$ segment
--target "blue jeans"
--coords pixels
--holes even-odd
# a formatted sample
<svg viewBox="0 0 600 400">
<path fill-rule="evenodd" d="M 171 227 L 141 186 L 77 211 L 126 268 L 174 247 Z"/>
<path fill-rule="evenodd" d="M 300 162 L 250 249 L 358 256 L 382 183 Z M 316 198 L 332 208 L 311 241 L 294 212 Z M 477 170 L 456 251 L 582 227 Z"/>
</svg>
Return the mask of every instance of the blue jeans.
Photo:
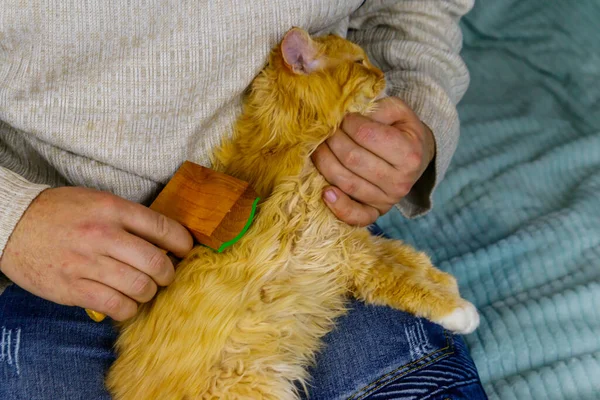
<svg viewBox="0 0 600 400">
<path fill-rule="evenodd" d="M 411 399 L 453 400 L 458 399 L 478 400 L 487 398 L 483 390 L 475 367 L 462 338 L 449 334 L 436 324 L 390 308 L 371 306 L 355 301 L 350 304 L 352 310 L 339 320 L 336 329 L 325 337 L 326 346 L 317 358 L 316 367 L 310 372 L 313 377 L 309 395 L 311 400 L 325 400 L 348 399 L 356 400 Z M 45 400 L 110 399 L 102 384 L 105 373 L 115 358 L 112 347 L 117 334 L 109 320 L 99 323 L 92 322 L 81 308 L 62 306 L 43 300 L 12 284 L 0 297 L 0 399 Z"/>
<path fill-rule="evenodd" d="M 326 347 L 319 355 L 316 367 L 311 371 L 313 378 L 310 396 L 311 400 L 361 399 L 486 399 L 474 365 L 461 338 L 449 334 L 437 325 L 390 308 L 371 306 L 353 301 L 351 311 L 339 320 L 337 328 L 325 337 Z M 0 297 L 0 400 L 14 400 L 110 399 L 103 385 L 104 374 L 115 358 L 112 347 L 117 334 L 110 322 L 93 323 L 81 308 L 60 306 L 32 295 L 13 284 Z"/>
</svg>

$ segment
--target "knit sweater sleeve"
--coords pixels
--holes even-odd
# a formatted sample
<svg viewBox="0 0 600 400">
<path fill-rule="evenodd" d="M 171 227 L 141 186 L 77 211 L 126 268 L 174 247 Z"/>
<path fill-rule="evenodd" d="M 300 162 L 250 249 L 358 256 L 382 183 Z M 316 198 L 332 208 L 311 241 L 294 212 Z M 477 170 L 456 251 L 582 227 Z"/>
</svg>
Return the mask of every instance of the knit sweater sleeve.
<svg viewBox="0 0 600 400">
<path fill-rule="evenodd" d="M 406 217 L 415 217 L 430 211 L 432 191 L 442 179 L 449 165 L 457 145 L 459 134 L 459 123 L 456 107 L 469 85 L 469 73 L 459 54 L 462 46 L 462 34 L 458 24 L 461 17 L 472 8 L 474 0 L 366 0 L 362 7 L 355 12 L 350 21 L 348 37 L 366 50 L 371 60 L 385 72 L 388 85 L 387 94 L 403 99 L 432 131 L 436 141 L 436 156 L 423 175 L 408 194 L 397 206 Z"/>
<path fill-rule="evenodd" d="M 38 196 L 40 192 L 49 187 L 49 186 L 30 182 L 24 178 L 8 169 L 0 165 L 0 260 L 9 238 L 20 219 L 33 200 Z"/>
</svg>

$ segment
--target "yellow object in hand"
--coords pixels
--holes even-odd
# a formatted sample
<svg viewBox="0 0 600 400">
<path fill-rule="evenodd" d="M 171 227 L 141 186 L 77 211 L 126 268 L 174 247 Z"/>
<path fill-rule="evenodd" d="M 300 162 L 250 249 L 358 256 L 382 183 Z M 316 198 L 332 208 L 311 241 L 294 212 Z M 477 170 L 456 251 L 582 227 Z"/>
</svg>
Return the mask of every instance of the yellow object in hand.
<svg viewBox="0 0 600 400">
<path fill-rule="evenodd" d="M 90 309 L 85 309 L 85 310 L 87 314 L 92 320 L 96 322 L 100 322 L 104 320 L 106 316 L 106 315 Z"/>
</svg>

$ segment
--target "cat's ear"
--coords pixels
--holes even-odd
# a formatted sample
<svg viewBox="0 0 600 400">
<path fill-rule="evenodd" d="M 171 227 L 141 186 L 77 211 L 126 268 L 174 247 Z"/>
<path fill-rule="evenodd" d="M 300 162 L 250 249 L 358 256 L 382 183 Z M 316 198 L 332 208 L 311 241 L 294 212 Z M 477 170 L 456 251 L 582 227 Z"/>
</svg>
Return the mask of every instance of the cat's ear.
<svg viewBox="0 0 600 400">
<path fill-rule="evenodd" d="M 320 45 L 312 40 L 307 32 L 299 28 L 291 28 L 285 35 L 281 43 L 281 52 L 285 63 L 295 74 L 308 74 L 322 67 L 323 59 L 320 49 Z"/>
</svg>

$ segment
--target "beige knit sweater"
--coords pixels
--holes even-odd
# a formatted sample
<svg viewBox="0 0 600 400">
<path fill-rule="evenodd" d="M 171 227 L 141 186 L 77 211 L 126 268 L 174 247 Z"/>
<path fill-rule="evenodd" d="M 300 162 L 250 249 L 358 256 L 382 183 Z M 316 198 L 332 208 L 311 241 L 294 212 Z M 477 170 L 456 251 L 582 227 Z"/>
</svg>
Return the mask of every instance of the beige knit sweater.
<svg viewBox="0 0 600 400">
<path fill-rule="evenodd" d="M 446 170 L 458 140 L 459 126 L 455 106 L 467 88 L 469 76 L 459 54 L 462 38 L 457 20 L 471 8 L 473 0 L 183 0 L 88 0 L 3 0 L 0 9 L 0 257 L 13 229 L 32 200 L 46 187 L 77 185 L 106 190 L 133 201 L 148 204 L 185 159 L 208 165 L 210 152 L 229 131 L 240 110 L 241 94 L 264 64 L 269 51 L 291 26 L 300 26 L 313 33 L 335 32 L 361 44 L 387 76 L 389 93 L 404 99 L 434 132 L 437 148 L 437 159 L 399 207 L 409 217 L 429 210 L 431 192 Z"/>
</svg>

